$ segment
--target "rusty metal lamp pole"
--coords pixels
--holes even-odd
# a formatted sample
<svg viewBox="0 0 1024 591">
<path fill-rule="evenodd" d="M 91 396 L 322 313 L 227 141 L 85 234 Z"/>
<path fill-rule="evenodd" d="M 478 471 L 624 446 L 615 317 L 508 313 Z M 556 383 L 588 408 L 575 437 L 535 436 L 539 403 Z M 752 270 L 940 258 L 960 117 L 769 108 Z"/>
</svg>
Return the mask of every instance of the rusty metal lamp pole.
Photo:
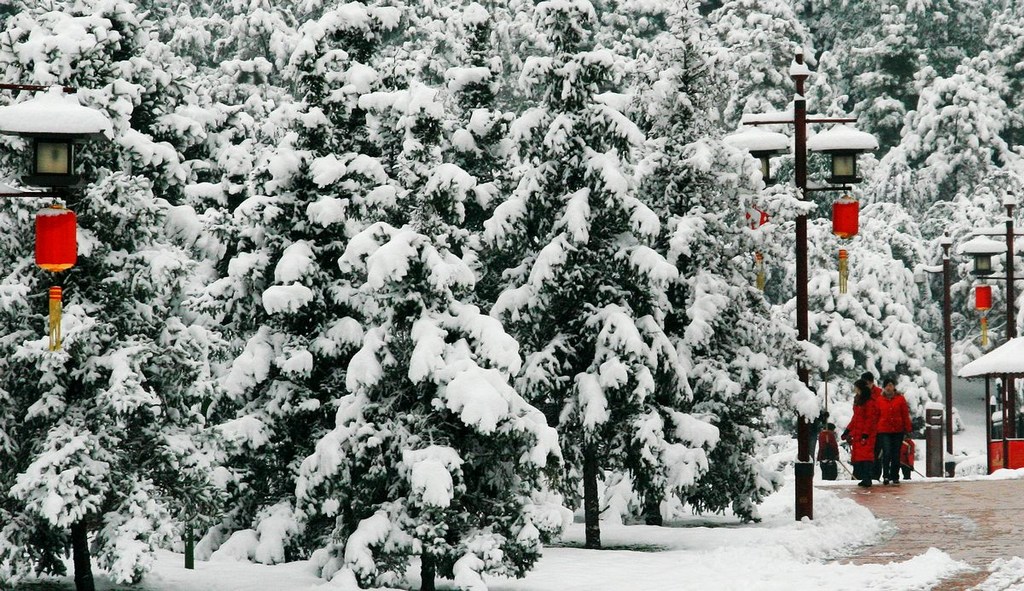
<svg viewBox="0 0 1024 591">
<path fill-rule="evenodd" d="M 951 303 L 951 292 L 952 276 L 950 252 L 952 240 L 947 232 L 940 240 L 940 245 L 942 249 L 942 265 L 922 265 L 917 268 L 922 273 L 916 278 L 920 283 L 924 282 L 924 273 L 942 274 L 943 292 L 942 312 L 943 328 L 944 360 L 945 430 L 946 453 L 948 458 L 952 458 L 953 450 L 953 420 L 952 416 L 953 402 L 953 396 Z M 953 463 L 948 459 L 945 465 L 946 476 L 953 477 Z"/>
<path fill-rule="evenodd" d="M 1007 317 L 1006 338 L 1007 342 L 1016 337 L 1015 304 L 1015 247 L 1014 242 L 1015 234 L 1013 213 L 1015 206 L 1015 199 L 1008 194 L 1004 197 L 1003 204 L 1006 209 L 1006 246 L 1007 250 L 1006 269 L 1006 311 Z M 1016 402 L 1016 389 L 1013 377 L 1007 377 L 1004 393 L 1009 423 L 1004 423 L 1004 429 L 1007 433 L 1006 438 L 1016 438 L 1017 407 Z M 1004 461 L 1008 461 L 1008 455 Z"/>
<path fill-rule="evenodd" d="M 943 252 L 942 272 L 943 276 L 943 312 L 944 370 L 946 449 L 947 454 L 951 462 L 953 451 L 953 419 L 952 415 L 953 401 L 952 346 L 951 305 L 951 290 L 952 277 L 950 251 L 952 244 L 952 240 L 947 233 L 940 242 Z M 947 464 L 945 468 L 947 477 L 953 477 L 951 466 Z"/>
<path fill-rule="evenodd" d="M 809 75 L 802 54 L 797 54 L 791 75 L 796 87 L 796 96 L 794 102 L 794 168 L 795 180 L 800 200 L 804 199 L 807 186 L 807 131 L 806 104 L 804 84 Z M 813 520 L 813 460 L 810 456 L 810 430 L 807 418 L 800 414 L 798 418 L 798 457 L 794 468 L 796 493 L 795 504 L 795 514 L 797 521 L 805 517 Z M 797 328 L 799 341 L 809 341 L 808 248 L 807 213 L 800 213 L 795 222 L 796 240 Z M 798 368 L 798 377 L 806 386 L 810 387 L 809 369 L 802 364 Z M 798 65 L 803 67 L 803 71 L 799 70 Z"/>
</svg>

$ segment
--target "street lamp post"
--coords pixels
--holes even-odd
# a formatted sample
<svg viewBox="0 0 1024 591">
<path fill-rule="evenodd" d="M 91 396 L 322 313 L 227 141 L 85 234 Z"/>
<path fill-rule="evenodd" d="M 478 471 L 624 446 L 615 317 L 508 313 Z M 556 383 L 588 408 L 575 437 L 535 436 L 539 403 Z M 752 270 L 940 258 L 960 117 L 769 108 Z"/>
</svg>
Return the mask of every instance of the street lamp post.
<svg viewBox="0 0 1024 591">
<path fill-rule="evenodd" d="M 784 124 L 793 126 L 794 166 L 794 179 L 799 198 L 803 200 L 809 191 L 839 190 L 849 183 L 856 182 L 856 155 L 864 151 L 877 149 L 877 141 L 870 135 L 847 128 L 813 146 L 808 145 L 807 123 L 853 123 L 856 118 L 808 118 L 804 85 L 811 72 L 805 63 L 802 51 L 798 50 L 789 71 L 796 90 L 792 113 L 770 113 L 744 116 L 743 123 L 747 125 L 773 125 Z M 813 519 L 813 484 L 814 464 L 810 454 L 810 426 L 806 417 L 799 413 L 797 421 L 797 437 L 798 443 L 797 460 L 794 466 L 795 480 L 795 516 L 798 521 L 804 518 Z M 808 282 L 808 221 L 806 213 L 801 213 L 795 218 L 796 300 L 797 341 L 809 342 Z M 807 176 L 807 152 L 809 147 L 814 150 L 832 153 L 833 181 L 844 184 L 839 186 L 809 188 Z M 798 378 L 810 390 L 810 371 L 801 363 L 797 368 Z M 762 171 L 766 167 L 762 158 Z"/>
<path fill-rule="evenodd" d="M 1005 231 L 999 231 L 995 228 L 976 230 L 974 238 L 964 245 L 961 252 L 971 255 L 974 259 L 973 274 L 995 280 L 1006 280 L 1006 343 L 1017 336 L 1015 306 L 1016 293 L 1015 286 L 1015 227 L 1013 214 L 1016 204 L 1015 198 L 1011 194 L 1006 194 L 1002 203 L 1006 210 Z M 1002 397 L 1003 416 L 1001 433 L 1003 449 L 1003 467 L 1010 467 L 1009 459 L 1008 440 L 1016 437 L 1017 407 L 1015 381 L 1012 376 L 1007 376 L 1004 382 Z M 992 273 L 991 256 L 1006 252 L 1005 277 L 989 277 Z M 997 236 L 1005 238 L 1005 243 L 994 240 L 987 236 Z M 992 465 L 991 458 L 989 458 L 990 472 Z"/>
<path fill-rule="evenodd" d="M 947 232 L 940 240 L 940 245 L 942 249 L 942 266 L 919 266 L 920 271 L 931 273 L 941 273 L 943 284 L 943 301 L 942 306 L 943 328 L 944 358 L 944 370 L 946 453 L 948 458 L 952 458 L 953 450 L 953 427 L 952 410 L 953 406 L 952 363 L 951 295 L 950 291 L 952 280 L 950 251 L 952 244 L 952 240 Z M 946 475 L 950 477 L 954 474 L 952 468 L 953 464 L 950 459 L 945 465 Z"/>
<path fill-rule="evenodd" d="M 26 185 L 45 188 L 51 191 L 13 191 L 2 193 L 1 197 L 56 197 L 66 199 L 69 192 L 82 181 L 75 173 L 75 144 L 104 136 L 112 127 L 104 113 L 80 105 L 77 99 L 63 94 L 75 92 L 73 88 L 57 86 L 48 88 L 34 85 L 0 84 L 0 90 L 49 91 L 22 102 L 0 107 L 0 134 L 21 136 L 32 140 L 31 174 L 21 179 Z M 36 263 L 48 271 L 62 271 L 74 264 L 76 231 L 73 214 L 60 207 L 61 211 L 48 210 L 37 214 L 37 234 L 42 227 L 45 231 L 37 236 Z M 89 529 L 85 517 L 70 524 L 70 537 L 75 575 L 75 587 L 80 591 L 93 591 L 94 587 L 89 550 Z M 60 300 L 63 288 L 54 285 L 49 291 L 50 330 L 51 350 L 60 349 Z M 60 240 L 51 244 L 45 236 L 61 236 Z"/>
<path fill-rule="evenodd" d="M 1015 253 L 1014 242 L 1015 234 L 1013 213 L 1015 206 L 1015 199 L 1008 193 L 1004 198 L 1003 204 L 1006 210 L 1006 275 L 1006 342 L 1016 337 L 1015 304 Z M 1017 415 L 1016 408 L 1016 390 L 1013 377 L 1008 377 L 1004 390 L 1007 412 L 1010 422 L 1008 426 L 1005 422 L 1003 427 L 1007 432 L 1006 438 L 1015 437 Z"/>
</svg>

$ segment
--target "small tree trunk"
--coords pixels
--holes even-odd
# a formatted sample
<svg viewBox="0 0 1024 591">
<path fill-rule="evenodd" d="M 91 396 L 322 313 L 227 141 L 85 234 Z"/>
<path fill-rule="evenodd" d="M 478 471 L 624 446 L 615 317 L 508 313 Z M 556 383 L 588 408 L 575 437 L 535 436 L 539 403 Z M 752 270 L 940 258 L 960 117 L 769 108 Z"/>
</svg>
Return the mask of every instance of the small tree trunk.
<svg viewBox="0 0 1024 591">
<path fill-rule="evenodd" d="M 194 534 L 191 519 L 186 524 L 184 530 L 184 565 L 185 569 L 194 570 Z"/>
<path fill-rule="evenodd" d="M 435 586 L 436 566 L 432 555 L 425 553 L 421 557 L 421 586 L 420 591 L 435 591 Z"/>
<path fill-rule="evenodd" d="M 71 531 L 75 585 L 76 591 L 96 591 L 91 570 L 90 552 L 88 542 L 88 530 L 84 521 L 79 521 L 71 526 Z"/>
<path fill-rule="evenodd" d="M 663 524 L 663 519 L 660 510 L 660 500 L 649 496 L 645 499 L 644 512 L 645 525 L 662 526 Z"/>
<path fill-rule="evenodd" d="M 585 548 L 592 549 L 597 549 L 601 548 L 599 519 L 600 513 L 600 506 L 597 483 L 599 470 L 596 446 L 592 444 L 587 444 L 584 449 L 583 468 L 584 500 L 585 526 Z"/>
</svg>

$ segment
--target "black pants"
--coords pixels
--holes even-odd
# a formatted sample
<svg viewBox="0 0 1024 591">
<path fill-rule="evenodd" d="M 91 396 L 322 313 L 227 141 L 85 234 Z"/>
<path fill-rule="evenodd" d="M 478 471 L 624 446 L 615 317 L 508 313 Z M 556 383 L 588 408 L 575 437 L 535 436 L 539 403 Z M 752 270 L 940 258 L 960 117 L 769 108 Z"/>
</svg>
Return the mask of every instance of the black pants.
<svg viewBox="0 0 1024 591">
<path fill-rule="evenodd" d="M 872 469 L 872 474 L 873 480 L 882 480 L 883 465 L 882 456 L 883 458 L 882 447 L 882 439 L 880 435 L 876 437 L 876 441 L 874 453 L 875 460 Z"/>
<path fill-rule="evenodd" d="M 901 431 L 900 433 L 877 433 L 877 439 L 881 442 L 882 452 L 882 469 L 884 479 L 894 482 L 899 482 L 901 473 L 899 455 L 904 435 Z"/>
<path fill-rule="evenodd" d="M 860 462 L 853 462 L 853 475 L 855 479 L 863 481 L 865 480 L 870 481 L 872 475 L 874 462 L 870 461 L 864 461 Z"/>
<path fill-rule="evenodd" d="M 822 480 L 836 480 L 838 475 L 838 467 L 835 461 L 822 460 L 820 463 L 821 472 L 822 476 Z"/>
</svg>

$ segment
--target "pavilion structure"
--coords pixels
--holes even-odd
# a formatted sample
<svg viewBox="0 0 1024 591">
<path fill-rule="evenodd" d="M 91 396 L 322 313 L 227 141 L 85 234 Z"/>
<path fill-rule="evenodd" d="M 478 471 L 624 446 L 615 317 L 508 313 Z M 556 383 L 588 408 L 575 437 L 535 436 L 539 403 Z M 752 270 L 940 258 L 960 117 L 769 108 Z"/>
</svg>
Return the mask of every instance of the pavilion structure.
<svg viewBox="0 0 1024 591">
<path fill-rule="evenodd" d="M 985 378 L 986 430 L 986 438 L 988 474 L 1002 468 L 1024 468 L 1024 438 L 1008 438 L 1006 426 L 1016 418 L 1009 416 L 1009 409 L 1013 407 L 1005 402 L 1007 398 L 1017 393 L 1008 391 L 1008 382 L 1024 378 L 1024 337 L 1015 337 L 981 357 L 964 366 L 957 374 L 963 378 Z M 993 379 L 1000 380 L 1003 402 L 1000 412 L 995 414 L 991 407 L 991 383 Z M 994 425 L 999 424 L 998 437 L 994 435 Z"/>
</svg>

